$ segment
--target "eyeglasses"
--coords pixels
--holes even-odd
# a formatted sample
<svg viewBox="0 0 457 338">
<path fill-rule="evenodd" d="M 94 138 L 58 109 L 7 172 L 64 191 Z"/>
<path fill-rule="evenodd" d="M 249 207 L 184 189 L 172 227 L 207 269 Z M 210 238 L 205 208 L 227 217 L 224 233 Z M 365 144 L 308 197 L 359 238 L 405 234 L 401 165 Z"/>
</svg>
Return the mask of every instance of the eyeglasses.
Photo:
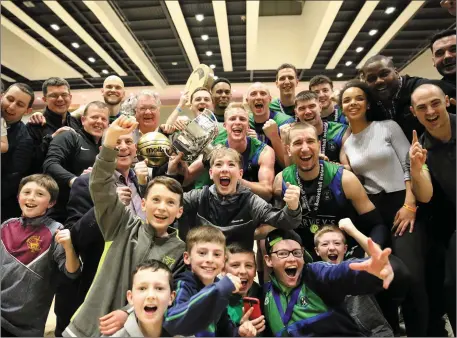
<svg viewBox="0 0 457 338">
<path fill-rule="evenodd" d="M 47 98 L 52 99 L 58 99 L 60 97 L 65 100 L 66 99 L 70 97 L 70 94 L 68 93 L 52 93 L 48 95 L 47 94 Z"/>
<path fill-rule="evenodd" d="M 158 107 L 156 106 L 150 106 L 152 107 L 140 108 L 137 110 L 141 113 L 145 113 L 148 110 L 152 112 L 157 111 Z"/>
<path fill-rule="evenodd" d="M 301 249 L 296 249 L 291 251 L 287 250 L 280 250 L 272 252 L 270 253 L 272 254 L 276 254 L 280 259 L 284 259 L 288 258 L 291 253 L 296 258 L 302 258 L 303 256 L 303 250 Z"/>
</svg>

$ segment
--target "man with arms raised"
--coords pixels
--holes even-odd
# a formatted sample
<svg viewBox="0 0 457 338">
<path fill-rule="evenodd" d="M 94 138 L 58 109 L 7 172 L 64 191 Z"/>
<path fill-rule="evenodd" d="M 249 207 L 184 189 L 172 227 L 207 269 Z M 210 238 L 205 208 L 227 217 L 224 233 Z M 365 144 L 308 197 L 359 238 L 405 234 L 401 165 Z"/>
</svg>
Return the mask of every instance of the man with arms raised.
<svg viewBox="0 0 457 338">
<path fill-rule="evenodd" d="M 317 94 L 322 108 L 321 113 L 322 120 L 327 121 L 340 122 L 338 123 L 348 124 L 346 119 L 339 106 L 332 100 L 332 96 L 334 95 L 333 84 L 332 80 L 326 76 L 322 75 L 317 75 L 310 80 L 309 85 L 309 90 Z"/>
<path fill-rule="evenodd" d="M 292 117 L 294 116 L 294 108 L 295 90 L 298 84 L 298 76 L 296 68 L 292 64 L 285 63 L 278 67 L 276 74 L 276 85 L 280 92 L 280 97 L 274 100 L 270 104 L 270 110 L 276 112 L 280 112 L 288 115 Z"/>
</svg>

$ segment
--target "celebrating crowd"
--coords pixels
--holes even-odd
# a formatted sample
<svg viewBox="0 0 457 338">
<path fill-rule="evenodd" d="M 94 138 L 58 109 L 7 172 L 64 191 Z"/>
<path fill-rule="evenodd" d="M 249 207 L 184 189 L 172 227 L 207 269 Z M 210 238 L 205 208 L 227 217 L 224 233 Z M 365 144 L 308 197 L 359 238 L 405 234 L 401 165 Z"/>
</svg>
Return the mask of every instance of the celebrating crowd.
<svg viewBox="0 0 457 338">
<path fill-rule="evenodd" d="M 219 77 L 211 86 L 184 93 L 165 123 L 160 125 L 160 99 L 156 92 L 142 90 L 131 99 L 134 115 L 123 111 L 126 90 L 119 76 L 105 78 L 100 99 L 69 113 L 72 97 L 68 81 L 54 76 L 43 83 L 44 112 L 33 114 L 26 125 L 21 119 L 31 113 L 35 97 L 30 85 L 15 82 L 2 93 L 1 174 L 1 230 L 2 252 L 1 279 L 1 336 L 43 336 L 49 310 L 55 296 L 56 336 L 73 337 L 113 336 L 117 337 L 208 336 L 448 336 L 445 326 L 446 317 L 455 333 L 456 313 L 456 178 L 456 32 L 451 30 L 437 33 L 430 42 L 434 65 L 443 78 L 434 80 L 399 74 L 391 58 L 381 55 L 372 56 L 362 67 L 359 76 L 336 90 L 331 79 L 320 74 L 309 81 L 309 89 L 296 93 L 299 81 L 296 67 L 286 63 L 278 66 L 275 82 L 281 96 L 273 100 L 267 85 L 257 82 L 250 85 L 242 102 L 232 102 L 230 80 Z M 180 152 L 174 153 L 163 165 L 152 170 L 136 150 L 139 139 L 150 132 L 160 132 L 173 141 L 190 121 L 181 113 L 187 104 L 194 118 L 207 109 L 214 113 L 219 129 L 212 152 L 188 164 Z"/>
</svg>

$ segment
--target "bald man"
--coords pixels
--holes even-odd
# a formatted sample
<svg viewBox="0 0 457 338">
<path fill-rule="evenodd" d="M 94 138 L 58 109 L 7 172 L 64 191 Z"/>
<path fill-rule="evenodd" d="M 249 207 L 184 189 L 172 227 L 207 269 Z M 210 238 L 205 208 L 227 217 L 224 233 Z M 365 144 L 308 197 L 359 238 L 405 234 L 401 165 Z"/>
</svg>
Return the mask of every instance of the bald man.
<svg viewBox="0 0 457 338">
<path fill-rule="evenodd" d="M 124 84 L 121 78 L 115 75 L 110 75 L 104 80 L 103 87 L 101 91 L 104 101 L 107 105 L 110 113 L 109 122 L 113 122 L 119 116 L 120 112 L 121 104 L 125 96 Z M 38 124 L 44 125 L 46 123 L 46 119 L 41 112 L 35 112 L 30 118 L 28 123 L 33 125 Z M 80 120 L 83 113 L 85 109 L 86 105 L 83 105 L 71 113 L 71 116 L 79 120 Z"/>
<path fill-rule="evenodd" d="M 281 141 L 279 133 L 279 128 L 284 125 L 294 122 L 294 119 L 290 116 L 283 113 L 270 110 L 270 105 L 272 98 L 269 90 L 267 86 L 259 81 L 249 86 L 246 97 L 246 102 L 249 107 L 250 112 L 249 117 L 249 124 L 250 128 L 254 129 L 259 140 L 271 146 L 275 152 L 276 158 L 282 167 L 284 167 L 284 148 Z"/>
<path fill-rule="evenodd" d="M 412 183 L 412 190 L 419 202 L 431 202 L 423 206 L 423 212 L 428 212 L 430 219 L 428 228 L 428 247 L 430 248 L 426 276 L 430 276 L 430 280 L 427 284 L 428 288 L 430 307 L 428 336 L 442 336 L 444 332 L 444 323 L 441 318 L 446 311 L 453 329 L 456 333 L 456 295 L 455 290 L 456 258 L 455 235 L 456 225 L 456 119 L 455 114 L 449 114 L 447 109 L 450 105 L 449 97 L 437 86 L 428 84 L 417 87 L 411 96 L 411 112 L 425 128 L 425 131 L 419 139 L 414 134 L 410 152 L 410 168 Z M 444 269 L 446 273 L 446 279 L 443 281 Z M 423 168 L 425 163 L 428 169 Z"/>
</svg>

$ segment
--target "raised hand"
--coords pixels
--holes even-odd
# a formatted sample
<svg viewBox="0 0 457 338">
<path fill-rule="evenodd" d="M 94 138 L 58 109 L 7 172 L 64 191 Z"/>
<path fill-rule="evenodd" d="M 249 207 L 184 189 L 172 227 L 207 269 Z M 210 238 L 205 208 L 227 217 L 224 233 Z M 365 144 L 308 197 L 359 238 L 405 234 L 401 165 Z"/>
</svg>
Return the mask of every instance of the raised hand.
<svg viewBox="0 0 457 338">
<path fill-rule="evenodd" d="M 238 293 L 240 288 L 241 288 L 241 279 L 233 274 L 227 273 L 226 275 L 231 281 L 235 287 L 235 290 L 231 293 Z"/>
<path fill-rule="evenodd" d="M 274 138 L 279 136 L 278 132 L 278 128 L 277 124 L 274 120 L 270 119 L 267 121 L 266 121 L 262 128 L 267 138 L 270 139 Z"/>
<path fill-rule="evenodd" d="M 112 123 L 110 125 L 106 132 L 103 145 L 110 148 L 116 148 L 118 138 L 123 135 L 127 135 L 133 132 L 137 127 L 138 123 L 134 117 L 122 115 Z"/>
<path fill-rule="evenodd" d="M 66 250 L 72 248 L 72 244 L 70 230 L 68 229 L 61 229 L 63 230 L 58 229 L 56 232 L 55 239 L 56 243 L 61 244 L 65 251 Z"/>
<path fill-rule="evenodd" d="M 394 273 L 391 265 L 388 258 L 391 253 L 391 249 L 389 248 L 382 250 L 377 246 L 374 243 L 369 237 L 367 240 L 368 253 L 371 257 L 363 262 L 357 263 L 351 263 L 349 266 L 351 270 L 365 271 L 383 280 L 383 286 L 386 290 L 388 288 L 394 277 Z"/>
<path fill-rule="evenodd" d="M 427 155 L 427 150 L 423 148 L 422 147 L 418 140 L 417 134 L 416 130 L 413 130 L 413 136 L 411 146 L 409 151 L 410 163 L 411 167 L 410 169 L 412 174 L 415 174 L 420 172 L 422 168 L 422 166 L 426 163 Z"/>
<path fill-rule="evenodd" d="M 300 189 L 298 186 L 292 185 L 288 182 L 286 184 L 287 188 L 284 194 L 284 198 L 283 199 L 284 201 L 287 205 L 290 210 L 297 210 L 299 206 L 300 202 Z"/>
<path fill-rule="evenodd" d="M 135 164 L 134 169 L 136 175 L 138 179 L 138 183 L 142 185 L 148 184 L 147 183 L 147 182 L 149 174 L 149 170 L 147 166 L 147 159 L 143 161 L 141 161 Z"/>
<path fill-rule="evenodd" d="M 350 236 L 352 237 L 352 233 L 353 235 L 357 229 L 353 223 L 350 218 L 343 218 L 345 219 L 341 219 L 338 224 L 339 228 L 345 232 Z"/>
</svg>

